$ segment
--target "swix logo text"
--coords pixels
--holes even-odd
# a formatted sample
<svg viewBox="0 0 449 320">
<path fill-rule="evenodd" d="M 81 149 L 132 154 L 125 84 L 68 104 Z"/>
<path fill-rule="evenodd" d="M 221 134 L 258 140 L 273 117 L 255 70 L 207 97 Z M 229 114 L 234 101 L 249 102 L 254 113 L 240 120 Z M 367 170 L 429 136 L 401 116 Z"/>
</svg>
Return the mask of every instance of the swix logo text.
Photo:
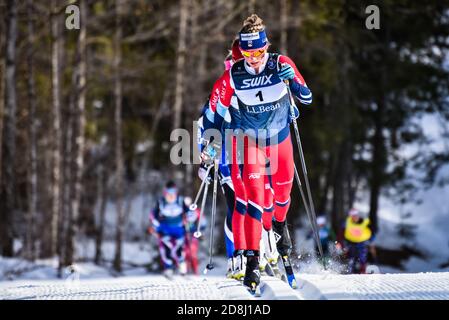
<svg viewBox="0 0 449 320">
<path fill-rule="evenodd" d="M 259 179 L 260 177 L 260 173 L 250 173 L 249 176 L 250 181 L 252 179 Z"/>
<path fill-rule="evenodd" d="M 215 95 L 212 95 L 212 99 L 211 100 L 212 104 L 214 104 L 214 105 L 218 102 L 219 94 L 219 89 L 216 89 L 215 91 Z"/>
<path fill-rule="evenodd" d="M 242 80 L 244 85 L 241 88 L 243 89 L 253 87 L 261 86 L 269 84 L 271 84 L 271 78 L 273 74 L 269 74 L 271 75 L 265 75 L 260 77 L 249 79 Z"/>
</svg>

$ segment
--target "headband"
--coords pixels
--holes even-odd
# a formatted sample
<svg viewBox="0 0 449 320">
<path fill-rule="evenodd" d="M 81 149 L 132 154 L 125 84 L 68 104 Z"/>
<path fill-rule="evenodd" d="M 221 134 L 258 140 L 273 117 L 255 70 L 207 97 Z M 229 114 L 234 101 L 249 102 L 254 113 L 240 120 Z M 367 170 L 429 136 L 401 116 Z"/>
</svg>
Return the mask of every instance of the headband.
<svg viewBox="0 0 449 320">
<path fill-rule="evenodd" d="M 259 32 L 249 33 L 239 33 L 239 36 L 240 48 L 244 50 L 249 50 L 262 48 L 266 46 L 268 42 L 265 30 L 263 30 Z"/>
</svg>

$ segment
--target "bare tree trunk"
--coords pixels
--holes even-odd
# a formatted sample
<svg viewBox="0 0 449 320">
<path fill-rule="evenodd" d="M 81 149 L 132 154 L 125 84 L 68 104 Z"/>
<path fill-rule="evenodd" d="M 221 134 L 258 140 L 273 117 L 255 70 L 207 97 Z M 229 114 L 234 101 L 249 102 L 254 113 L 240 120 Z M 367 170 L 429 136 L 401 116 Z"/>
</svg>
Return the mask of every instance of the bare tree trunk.
<svg viewBox="0 0 449 320">
<path fill-rule="evenodd" d="M 73 117 L 71 114 L 75 104 L 75 96 L 73 93 L 69 99 L 68 107 L 65 108 L 65 120 L 64 127 L 67 128 L 63 133 L 64 148 L 63 155 L 63 172 L 62 195 L 62 204 L 59 219 L 59 236 L 58 245 L 59 265 L 58 272 L 60 277 L 62 274 L 62 269 L 65 264 L 67 237 L 68 224 L 70 219 L 71 212 L 72 181 L 71 158 L 73 142 Z M 74 88 L 76 85 L 76 76 L 74 72 L 72 79 L 72 84 Z"/>
<path fill-rule="evenodd" d="M 2 182 L 2 177 L 3 169 L 2 171 L 3 139 L 3 129 L 5 106 L 5 75 L 6 71 L 5 60 L 4 48 L 6 40 L 5 21 L 6 21 L 4 12 L 0 12 L 0 53 L 1 51 L 0 58 L 0 192 L 1 194 Z"/>
<path fill-rule="evenodd" d="M 100 265 L 102 258 L 102 247 L 104 232 L 104 228 L 106 208 L 107 201 L 108 197 L 108 193 L 107 178 L 108 177 L 105 166 L 102 162 L 99 167 L 99 189 L 100 201 L 99 216 L 97 228 L 96 233 L 95 260 L 95 264 Z"/>
<path fill-rule="evenodd" d="M 173 129 L 180 128 L 182 124 L 181 122 L 183 99 L 184 75 L 185 64 L 187 29 L 187 21 L 189 13 L 189 4 L 190 0 L 180 0 L 180 4 L 179 11 L 180 9 L 179 22 L 178 43 L 177 47 L 176 70 L 175 93 L 174 112 L 174 116 Z"/>
<path fill-rule="evenodd" d="M 337 156 L 334 160 L 335 166 L 333 170 L 334 174 L 332 186 L 333 192 L 332 206 L 331 210 L 332 226 L 337 233 L 340 228 L 342 220 L 345 218 L 349 207 L 347 207 L 349 202 L 346 198 L 348 194 L 347 189 L 347 181 L 351 176 L 349 171 L 351 166 L 353 146 L 352 142 L 351 121 L 350 115 L 340 118 L 339 126 L 341 130 L 342 139 L 338 141 L 338 147 L 333 153 Z M 343 47 L 338 53 L 339 61 L 341 61 L 339 68 L 339 73 L 343 76 L 348 75 L 350 71 L 351 58 L 348 51 Z M 352 89 L 350 87 L 348 82 L 342 84 L 341 88 L 342 98 L 340 101 L 339 105 L 348 108 L 353 106 L 350 93 Z"/>
<path fill-rule="evenodd" d="M 333 181 L 333 188 L 332 186 L 333 193 L 331 214 L 332 220 L 332 225 L 335 230 L 338 230 L 340 224 L 344 216 L 346 211 L 344 197 L 345 199 L 345 187 L 346 185 L 345 180 L 347 176 L 347 172 L 346 159 L 348 156 L 347 152 L 348 148 L 347 146 L 349 142 L 345 140 L 340 143 L 338 151 L 338 157 L 336 162 L 335 173 Z"/>
<path fill-rule="evenodd" d="M 116 271 L 121 272 L 122 268 L 121 262 L 122 254 L 122 241 L 124 229 L 123 193 L 123 165 L 122 142 L 122 114 L 121 116 L 122 100 L 121 63 L 122 59 L 121 45 L 122 39 L 122 30 L 121 19 L 123 7 L 121 0 L 116 0 L 115 5 L 115 12 L 116 16 L 114 44 L 114 69 L 115 73 L 114 80 L 114 90 L 115 110 L 114 117 L 115 139 L 115 175 L 116 181 L 115 185 L 116 207 L 117 212 L 116 241 L 115 255 L 113 264 Z"/>
<path fill-rule="evenodd" d="M 288 55 L 287 28 L 288 10 L 287 5 L 288 7 L 288 0 L 280 0 L 280 52 L 284 55 Z"/>
<path fill-rule="evenodd" d="M 387 160 L 386 159 L 385 139 L 383 135 L 383 131 L 384 127 L 383 122 L 383 116 L 385 108 L 385 100 L 381 99 L 382 101 L 377 101 L 377 109 L 374 116 L 375 128 L 375 132 L 372 141 L 373 154 L 371 163 L 370 194 L 370 207 L 369 216 L 371 223 L 371 228 L 375 233 L 378 227 L 377 218 L 377 214 L 381 189 L 383 182 L 384 172 Z"/>
<path fill-rule="evenodd" d="M 36 215 L 38 195 L 37 186 L 38 181 L 37 166 L 37 134 L 36 111 L 36 98 L 34 74 L 34 35 L 35 31 L 33 13 L 34 13 L 32 0 L 28 0 L 27 3 L 28 27 L 27 61 L 28 67 L 28 87 L 29 121 L 28 136 L 29 134 L 29 163 L 30 161 L 28 176 L 29 176 L 28 191 L 28 210 L 26 218 L 25 256 L 27 259 L 34 260 L 35 258 L 35 237 L 34 224 Z"/>
<path fill-rule="evenodd" d="M 4 149 L 2 163 L 4 172 L 2 182 L 0 200 L 0 255 L 13 257 L 13 236 L 12 217 L 15 204 L 14 198 L 15 186 L 15 177 L 14 164 L 16 160 L 16 111 L 17 107 L 16 92 L 16 58 L 17 24 L 17 0 L 7 0 L 7 7 L 6 60 L 5 80 L 6 98 L 6 110 L 5 132 L 3 136 L 4 141 L 3 145 Z"/>
<path fill-rule="evenodd" d="M 65 265 L 69 265 L 73 263 L 75 251 L 75 238 L 78 232 L 78 220 L 80 208 L 80 204 L 82 189 L 82 176 L 84 165 L 84 155 L 85 139 L 84 135 L 85 127 L 85 108 L 86 86 L 86 37 L 87 15 L 87 4 L 86 0 L 80 0 L 79 4 L 81 17 L 80 29 L 77 42 L 76 73 L 76 86 L 75 91 L 77 96 L 73 118 L 73 154 L 74 156 L 72 164 L 71 185 L 72 183 L 71 191 L 69 219 L 68 224 L 67 240 L 65 255 Z"/>
<path fill-rule="evenodd" d="M 61 213 L 59 216 L 59 239 L 58 243 L 59 265 L 58 272 L 61 277 L 63 267 L 67 264 L 65 260 L 71 260 L 65 258 L 71 254 L 66 251 L 72 247 L 69 243 L 69 228 L 72 215 L 72 195 L 74 194 L 73 161 L 74 146 L 75 142 L 74 133 L 75 129 L 74 118 L 78 94 L 76 90 L 78 78 L 78 72 L 76 69 L 72 72 L 71 83 L 72 92 L 69 96 L 69 102 L 64 109 L 64 128 L 67 128 L 63 132 L 62 138 L 64 142 L 63 149 L 63 170 L 62 199 Z M 77 55 L 74 60 L 78 59 Z"/>
<path fill-rule="evenodd" d="M 52 38 L 52 52 L 51 56 L 52 66 L 52 107 L 51 111 L 52 135 L 52 176 L 50 196 L 51 201 L 50 216 L 50 221 L 48 243 L 45 244 L 44 249 L 43 256 L 46 257 L 54 256 L 57 252 L 58 232 L 58 219 L 61 206 L 61 129 L 61 75 L 60 56 L 61 44 L 60 21 L 61 17 L 58 12 L 58 0 L 52 0 L 51 30 Z"/>
<path fill-rule="evenodd" d="M 61 107 L 61 128 L 65 128 L 65 130 L 61 130 L 61 137 L 62 145 L 61 149 L 62 153 L 61 192 L 61 208 L 58 220 L 58 248 L 57 248 L 59 259 L 58 276 L 62 278 L 62 270 L 65 264 L 68 225 L 71 209 L 72 181 L 71 177 L 72 174 L 71 165 L 73 146 L 73 131 L 74 129 L 72 112 L 75 108 L 76 92 L 72 89 L 68 96 L 68 103 L 63 104 Z M 61 37 L 61 56 L 60 60 L 62 69 L 65 69 L 68 59 L 66 50 L 64 50 L 66 38 Z M 71 88 L 75 88 L 77 79 L 76 73 L 72 71 L 71 82 Z"/>
<path fill-rule="evenodd" d="M 201 85 L 200 87 L 202 88 L 205 82 L 207 74 L 207 59 L 209 51 L 206 41 L 199 41 L 198 46 L 199 50 L 198 67 L 198 73 L 199 81 Z M 197 8 L 195 9 L 200 11 L 197 23 L 197 30 L 195 34 L 198 35 L 201 28 L 200 23 L 201 16 L 209 9 L 211 1 L 204 0 L 199 3 L 199 9 L 197 5 Z"/>
<path fill-rule="evenodd" d="M 322 213 L 327 212 L 328 208 L 328 198 L 329 192 L 331 188 L 332 182 L 332 177 L 334 164 L 333 164 L 335 160 L 333 156 L 331 156 L 329 160 L 329 161 L 326 162 L 327 166 L 323 185 L 321 189 L 321 199 L 320 197 L 318 208 L 318 212 Z"/>
<path fill-rule="evenodd" d="M 351 178 L 348 182 L 348 208 L 352 208 L 356 199 L 357 191 L 358 191 L 361 180 L 361 176 L 359 172 L 354 173 Z"/>
<path fill-rule="evenodd" d="M 374 232 L 378 232 L 378 214 L 379 200 L 381 193 L 381 189 L 385 182 L 385 173 L 388 163 L 388 159 L 386 143 L 386 139 L 383 133 L 385 126 L 385 118 L 388 106 L 388 100 L 385 92 L 387 92 L 389 76 L 386 66 L 384 65 L 379 70 L 379 91 L 376 103 L 377 107 L 373 115 L 374 125 L 374 135 L 372 139 L 372 154 L 370 185 L 370 205 L 369 216 L 371 223 L 371 228 Z M 384 26 L 385 37 L 382 42 L 383 57 L 389 58 L 390 30 L 389 24 Z"/>
</svg>

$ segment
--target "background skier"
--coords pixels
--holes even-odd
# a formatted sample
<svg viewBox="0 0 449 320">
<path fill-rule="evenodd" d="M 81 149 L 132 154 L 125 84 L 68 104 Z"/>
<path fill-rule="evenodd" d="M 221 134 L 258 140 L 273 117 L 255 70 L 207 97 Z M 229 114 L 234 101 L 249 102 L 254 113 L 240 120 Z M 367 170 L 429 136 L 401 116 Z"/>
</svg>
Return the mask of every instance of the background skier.
<svg viewBox="0 0 449 320">
<path fill-rule="evenodd" d="M 199 262 L 198 253 L 200 245 L 200 241 L 203 240 L 203 237 L 194 237 L 194 234 L 197 230 L 198 224 L 198 220 L 200 216 L 200 209 L 186 211 L 188 212 L 185 214 L 184 224 L 186 232 L 185 237 L 185 247 L 186 259 L 188 271 L 194 274 L 199 274 L 198 265 L 199 267 Z M 200 222 L 200 231 L 204 231 L 206 227 L 206 221 L 203 216 Z M 188 208 L 193 200 L 189 197 L 184 198 L 184 203 Z"/>
<path fill-rule="evenodd" d="M 158 236 L 159 244 L 159 249 L 165 275 L 169 277 L 177 270 L 182 275 L 187 274 L 187 267 L 185 259 L 185 236 L 186 232 L 184 224 L 186 215 L 190 209 L 185 205 L 183 197 L 179 196 L 175 182 L 169 181 L 164 188 L 162 197 L 158 199 L 155 207 L 150 214 L 150 221 Z"/>
<path fill-rule="evenodd" d="M 374 234 L 370 228 L 370 218 L 363 218 L 357 209 L 353 208 L 349 210 L 347 218 L 340 233 L 339 239 L 343 238 L 343 241 L 340 240 L 340 243 L 344 243 L 346 253 L 347 253 L 349 261 L 348 270 L 349 273 L 365 273 L 368 256 L 368 248 L 370 244 L 374 239 Z"/>
</svg>

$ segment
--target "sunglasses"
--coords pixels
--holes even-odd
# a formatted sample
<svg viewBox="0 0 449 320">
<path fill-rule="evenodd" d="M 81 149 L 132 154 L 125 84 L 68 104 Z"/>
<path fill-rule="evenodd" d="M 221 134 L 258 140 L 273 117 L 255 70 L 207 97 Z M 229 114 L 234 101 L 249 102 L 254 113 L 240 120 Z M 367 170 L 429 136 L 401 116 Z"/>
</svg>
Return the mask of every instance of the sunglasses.
<svg viewBox="0 0 449 320">
<path fill-rule="evenodd" d="M 240 49 L 240 50 L 243 56 L 247 58 L 252 57 L 256 57 L 256 58 L 262 55 L 266 52 L 266 47 L 263 48 L 258 50 L 248 51 L 247 51 Z"/>
</svg>

